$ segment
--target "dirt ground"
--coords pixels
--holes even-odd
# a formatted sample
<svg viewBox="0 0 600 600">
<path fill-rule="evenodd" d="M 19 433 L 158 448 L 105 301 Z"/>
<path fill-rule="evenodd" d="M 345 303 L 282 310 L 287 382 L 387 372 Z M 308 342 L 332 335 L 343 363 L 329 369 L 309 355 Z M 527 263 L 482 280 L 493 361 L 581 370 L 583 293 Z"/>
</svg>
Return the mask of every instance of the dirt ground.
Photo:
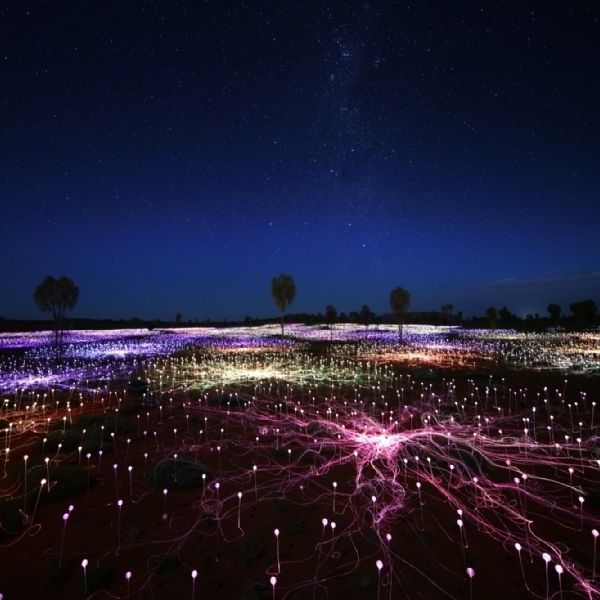
<svg viewBox="0 0 600 600">
<path fill-rule="evenodd" d="M 412 492 L 377 533 L 368 507 L 369 497 L 355 493 L 356 469 L 352 460 L 336 460 L 336 451 L 303 454 L 302 439 L 283 429 L 277 437 L 266 434 L 256 443 L 256 428 L 240 407 L 226 409 L 222 401 L 228 390 L 210 393 L 208 402 L 193 392 L 179 393 L 161 408 L 144 406 L 123 381 L 117 394 L 105 402 L 86 399 L 82 408 L 74 395 L 60 397 L 58 410 L 49 409 L 50 426 L 20 424 L 11 431 L 10 455 L 1 473 L 0 590 L 6 600 L 17 598 L 263 599 L 444 598 L 546 598 L 546 577 L 542 557 L 518 552 L 495 538 L 486 527 L 495 524 L 494 507 L 476 506 L 479 521 L 464 519 L 465 544 L 456 525 L 456 509 L 438 488 L 423 484 L 421 503 L 415 500 L 416 478 L 411 472 L 404 484 Z M 555 481 L 566 479 L 565 473 L 547 461 L 531 462 L 531 473 L 550 481 L 534 491 L 549 504 L 531 504 L 536 509 L 534 534 L 564 550 L 564 557 L 589 574 L 593 566 L 591 529 L 600 516 L 600 468 L 587 465 L 583 470 L 574 455 L 574 483 L 586 491 L 585 522 L 580 524 L 577 500 L 556 491 Z M 578 402 L 578 418 L 589 424 L 591 401 L 600 399 L 600 378 L 527 370 L 500 370 L 498 366 L 433 371 L 418 365 L 400 365 L 394 368 L 443 392 L 445 381 L 454 379 L 457 397 L 468 397 L 474 385 L 482 391 L 490 376 L 516 395 L 504 408 L 515 415 L 515 429 L 528 402 L 544 389 L 565 391 L 567 402 Z M 561 577 L 562 598 L 590 598 L 567 572 Z M 594 431 L 586 432 L 590 459 L 599 455 Z M 564 402 L 554 421 L 571 430 Z M 559 593 L 557 574 L 552 565 L 549 586 L 556 599 Z M 488 476 L 502 484 L 503 470 L 492 468 Z M 275 393 L 256 399 L 268 406 L 277 400 Z M 27 455 L 27 498 L 23 496 L 25 455 Z M 547 420 L 540 409 L 538 430 L 543 432 Z M 51 491 L 38 482 L 50 473 Z M 336 523 L 335 531 L 321 524 L 324 517 Z M 473 497 L 457 489 L 456 494 L 468 503 Z M 122 398 L 120 415 L 114 412 L 117 395 Z M 466 574 L 467 565 L 476 571 L 472 580 Z M 419 403 L 416 393 L 404 403 Z M 344 392 L 350 402 L 353 393 L 349 387 Z M 584 408 L 581 392 L 588 394 Z M 383 560 L 380 573 L 375 561 Z M 519 497 L 510 500 L 518 508 Z M 83 558 L 89 561 L 84 573 Z"/>
</svg>

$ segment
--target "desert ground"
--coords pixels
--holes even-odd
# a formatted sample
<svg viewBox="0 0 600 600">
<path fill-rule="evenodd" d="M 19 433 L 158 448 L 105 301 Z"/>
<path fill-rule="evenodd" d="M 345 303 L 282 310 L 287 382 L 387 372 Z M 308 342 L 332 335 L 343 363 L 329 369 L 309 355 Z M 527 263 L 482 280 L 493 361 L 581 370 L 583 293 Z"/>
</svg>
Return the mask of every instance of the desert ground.
<svg viewBox="0 0 600 600">
<path fill-rule="evenodd" d="M 600 453 L 598 443 L 600 375 L 600 334 L 591 332 L 524 334 L 508 331 L 463 330 L 457 327 L 405 326 L 401 340 L 396 328 L 337 325 L 333 328 L 290 325 L 282 338 L 277 327 L 98 331 L 67 331 L 62 358 L 57 360 L 50 333 L 0 335 L 0 494 L 0 592 L 6 598 L 273 599 L 594 598 L 600 595 L 600 567 L 596 552 L 600 515 Z"/>
</svg>

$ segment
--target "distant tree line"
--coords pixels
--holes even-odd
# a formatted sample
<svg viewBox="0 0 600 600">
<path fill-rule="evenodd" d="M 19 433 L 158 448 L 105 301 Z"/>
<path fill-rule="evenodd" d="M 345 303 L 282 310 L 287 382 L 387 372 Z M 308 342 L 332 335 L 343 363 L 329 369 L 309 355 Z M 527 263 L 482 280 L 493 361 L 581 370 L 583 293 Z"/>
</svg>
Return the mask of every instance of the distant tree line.
<svg viewBox="0 0 600 600">
<path fill-rule="evenodd" d="M 405 321 L 416 324 L 451 325 L 461 325 L 465 327 L 511 328 L 528 331 L 540 331 L 550 329 L 580 330 L 600 325 L 600 317 L 596 302 L 589 298 L 569 303 L 567 313 L 558 303 L 549 303 L 543 316 L 537 313 L 528 314 L 523 318 L 515 314 L 505 306 L 500 308 L 489 306 L 483 315 L 464 319 L 461 311 L 455 312 L 453 304 L 443 304 L 440 310 L 421 312 L 408 312 L 411 300 L 410 293 L 400 286 L 392 289 L 388 298 L 390 313 L 377 314 L 366 304 L 354 311 L 340 312 L 332 303 L 326 306 L 323 313 L 295 313 L 286 315 L 286 311 L 295 299 L 297 291 L 296 284 L 290 275 L 284 273 L 272 278 L 270 292 L 280 314 L 277 318 L 254 318 L 246 315 L 243 321 L 184 319 L 182 313 L 177 310 L 173 321 L 157 319 L 92 319 L 70 318 L 67 323 L 67 315 L 77 304 L 79 297 L 79 289 L 71 279 L 65 276 L 55 278 L 49 275 L 35 288 L 33 298 L 37 307 L 52 317 L 49 322 L 0 319 L 0 331 L 38 330 L 42 327 L 52 327 L 54 334 L 54 340 L 58 356 L 62 351 L 65 328 L 87 328 L 106 329 L 132 327 L 155 328 L 177 326 L 202 326 L 261 325 L 279 322 L 282 336 L 285 332 L 285 320 L 313 325 L 319 324 L 329 328 L 332 336 L 336 323 L 353 323 L 363 325 L 366 332 L 371 325 L 396 324 L 401 340 Z"/>
<path fill-rule="evenodd" d="M 529 330 L 552 329 L 583 329 L 592 327 L 598 324 L 599 317 L 597 304 L 591 299 L 580 300 L 569 304 L 570 314 L 565 314 L 559 304 L 551 303 L 547 305 L 547 316 L 536 313 L 531 313 L 522 318 L 512 312 L 506 307 L 498 308 L 491 306 L 486 309 L 484 317 L 474 317 L 470 320 L 470 324 L 492 328 L 513 328 Z"/>
</svg>

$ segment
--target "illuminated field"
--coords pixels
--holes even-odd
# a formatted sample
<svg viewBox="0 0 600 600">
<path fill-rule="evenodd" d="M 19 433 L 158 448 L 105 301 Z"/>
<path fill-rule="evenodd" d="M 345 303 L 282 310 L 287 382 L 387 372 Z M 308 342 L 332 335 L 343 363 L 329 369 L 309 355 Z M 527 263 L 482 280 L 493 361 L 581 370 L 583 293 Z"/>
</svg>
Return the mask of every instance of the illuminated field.
<svg viewBox="0 0 600 600">
<path fill-rule="evenodd" d="M 596 405 L 599 390 L 600 340 L 598 334 L 524 334 L 409 326 L 402 345 L 393 326 L 368 331 L 354 326 L 338 326 L 333 331 L 294 325 L 284 341 L 274 327 L 70 333 L 63 364 L 55 366 L 45 335 L 4 335 L 0 367 L 2 459 L 1 543 L 7 557 L 0 581 L 4 597 L 269 598 L 424 598 L 598 597 L 600 588 L 596 549 L 600 517 L 600 459 Z"/>
</svg>

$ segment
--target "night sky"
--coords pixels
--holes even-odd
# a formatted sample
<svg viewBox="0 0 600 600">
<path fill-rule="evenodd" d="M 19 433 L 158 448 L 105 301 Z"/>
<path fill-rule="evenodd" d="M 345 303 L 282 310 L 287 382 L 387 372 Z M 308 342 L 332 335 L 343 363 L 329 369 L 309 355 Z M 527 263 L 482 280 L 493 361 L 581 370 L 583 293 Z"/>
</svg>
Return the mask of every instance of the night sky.
<svg viewBox="0 0 600 600">
<path fill-rule="evenodd" d="M 291 311 L 319 312 L 332 302 L 341 311 L 358 310 L 365 302 L 378 312 L 387 312 L 389 291 L 399 284 L 412 292 L 412 310 L 431 310 L 449 302 L 467 315 L 504 304 L 517 313 L 544 312 L 548 302 L 566 303 L 588 297 L 600 302 L 600 5 L 596 2 L 290 2 L 207 2 L 3 2 L 0 11 L 0 203 L 3 211 L 0 223 L 0 315 L 9 318 L 38 317 L 32 290 L 47 274 L 70 276 L 81 288 L 75 316 L 173 319 L 177 310 L 187 319 L 233 319 L 276 314 L 269 289 L 272 276 L 286 271 L 294 277 L 299 291 Z"/>
</svg>

